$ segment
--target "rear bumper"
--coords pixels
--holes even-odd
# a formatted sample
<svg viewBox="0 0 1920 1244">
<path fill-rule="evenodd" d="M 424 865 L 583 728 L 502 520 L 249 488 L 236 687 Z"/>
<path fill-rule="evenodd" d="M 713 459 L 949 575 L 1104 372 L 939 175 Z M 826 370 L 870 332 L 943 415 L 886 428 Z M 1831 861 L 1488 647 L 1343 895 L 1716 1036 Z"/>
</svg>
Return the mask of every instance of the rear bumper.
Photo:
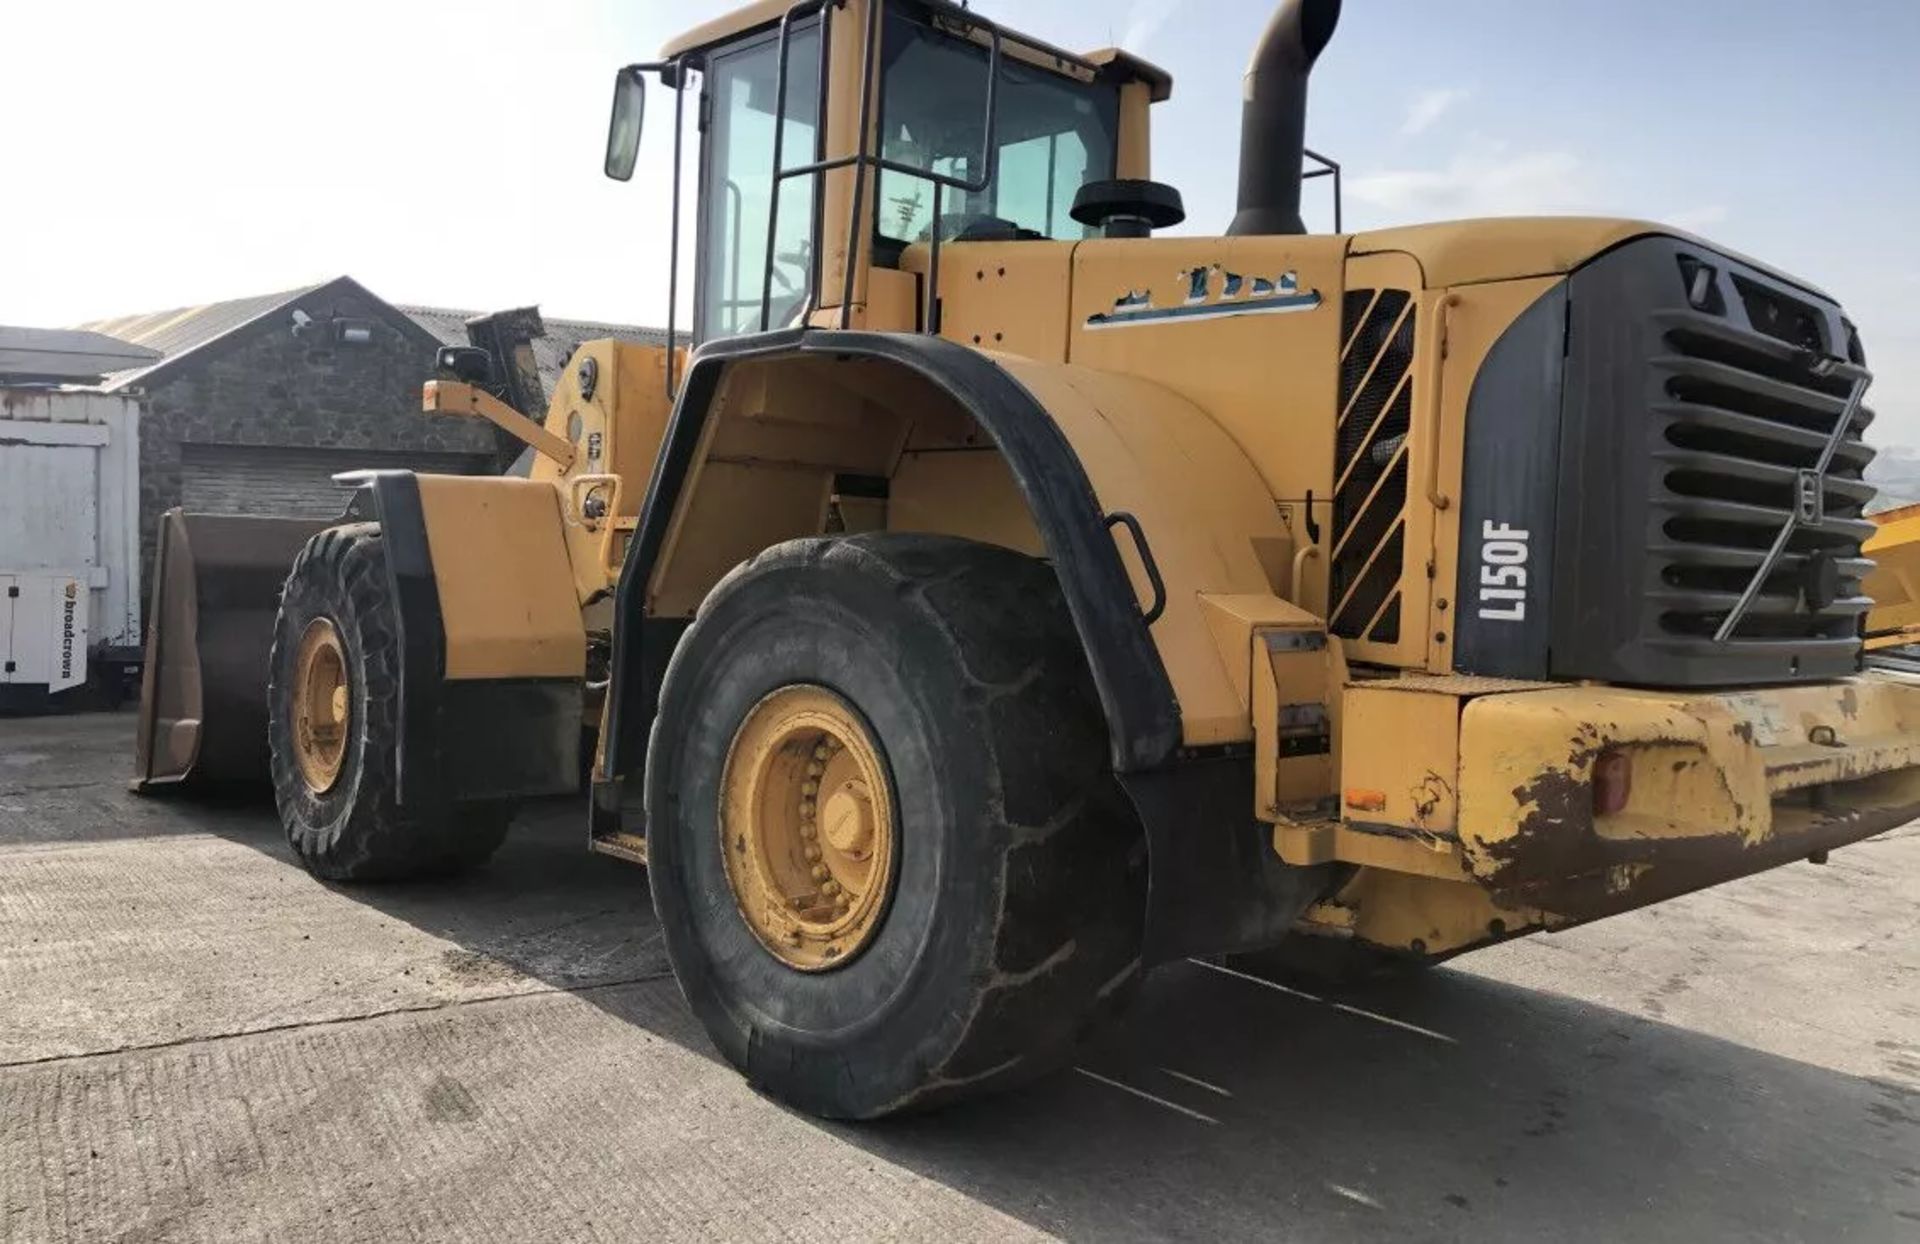
<svg viewBox="0 0 1920 1244">
<path fill-rule="evenodd" d="M 1568 687 L 1483 696 L 1464 703 L 1460 721 L 1459 835 L 1463 868 L 1503 906 L 1535 908 L 1557 924 L 1613 914 L 1851 843 L 1920 817 L 1920 679 L 1877 673 L 1839 682 L 1744 692 L 1685 694 L 1604 687 Z M 1594 764 L 1609 753 L 1623 757 L 1631 772 L 1631 792 L 1620 812 L 1595 815 Z"/>
</svg>

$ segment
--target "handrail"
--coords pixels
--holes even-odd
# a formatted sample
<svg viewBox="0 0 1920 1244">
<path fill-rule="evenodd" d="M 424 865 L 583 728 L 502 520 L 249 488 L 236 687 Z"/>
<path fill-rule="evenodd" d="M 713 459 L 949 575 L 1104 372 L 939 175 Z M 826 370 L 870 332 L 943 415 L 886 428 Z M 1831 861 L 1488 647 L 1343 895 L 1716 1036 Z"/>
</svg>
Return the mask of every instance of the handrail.
<svg viewBox="0 0 1920 1244">
<path fill-rule="evenodd" d="M 740 295 L 740 254 L 744 216 L 744 194 L 736 181 L 730 177 L 725 179 L 724 189 L 731 214 L 730 244 L 731 250 L 727 289 L 730 296 L 724 304 L 733 311 L 748 303 Z"/>
<path fill-rule="evenodd" d="M 1427 431 L 1421 439 L 1427 448 L 1425 492 L 1429 503 L 1436 510 L 1444 511 L 1450 507 L 1450 498 L 1441 488 L 1440 471 L 1445 372 L 1451 310 L 1462 301 L 1457 293 L 1448 292 L 1436 301 L 1427 357 L 1428 362 L 1422 391 L 1416 394 L 1420 409 L 1427 413 Z"/>
<path fill-rule="evenodd" d="M 676 92 L 675 109 L 669 268 L 665 384 L 668 401 L 673 401 L 676 378 L 676 353 L 675 349 L 678 265 L 681 209 L 685 87 L 689 58 L 683 55 L 663 61 L 630 64 L 622 71 L 629 74 L 656 73 L 664 86 L 670 84 Z"/>
<path fill-rule="evenodd" d="M 1329 176 L 1333 177 L 1334 203 L 1334 230 L 1335 234 L 1344 232 L 1343 217 L 1342 169 L 1340 164 L 1328 157 L 1309 148 L 1303 150 L 1304 156 L 1316 163 L 1319 167 L 1302 172 L 1302 180 Z"/>
</svg>

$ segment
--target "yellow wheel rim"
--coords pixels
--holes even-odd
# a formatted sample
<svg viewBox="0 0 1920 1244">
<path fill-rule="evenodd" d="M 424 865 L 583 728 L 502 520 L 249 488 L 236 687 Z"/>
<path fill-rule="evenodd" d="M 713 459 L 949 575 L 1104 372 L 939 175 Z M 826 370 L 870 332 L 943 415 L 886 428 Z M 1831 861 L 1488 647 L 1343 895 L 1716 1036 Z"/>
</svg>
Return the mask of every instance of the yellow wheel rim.
<svg viewBox="0 0 1920 1244">
<path fill-rule="evenodd" d="M 892 791 L 878 749 L 857 713 L 835 693 L 814 685 L 794 685 L 772 692 L 750 710 L 730 746 L 721 784 L 719 830 L 726 875 L 740 914 L 759 940 L 780 960 L 801 971 L 821 971 L 847 961 L 870 941 L 878 927 L 893 877 L 897 847 Z"/>
<path fill-rule="evenodd" d="M 350 694 L 344 646 L 333 622 L 323 616 L 310 622 L 301 637 L 296 659 L 292 702 L 294 756 L 303 781 L 314 794 L 322 794 L 334 787 L 343 766 L 349 732 Z"/>
</svg>

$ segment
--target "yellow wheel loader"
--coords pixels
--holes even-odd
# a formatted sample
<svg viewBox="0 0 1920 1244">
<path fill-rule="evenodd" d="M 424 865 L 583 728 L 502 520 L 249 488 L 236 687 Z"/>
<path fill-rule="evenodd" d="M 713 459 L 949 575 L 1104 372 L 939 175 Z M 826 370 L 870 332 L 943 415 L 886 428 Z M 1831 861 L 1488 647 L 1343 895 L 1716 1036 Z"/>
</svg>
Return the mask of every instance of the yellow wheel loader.
<svg viewBox="0 0 1920 1244">
<path fill-rule="evenodd" d="M 1870 663 L 1920 673 L 1920 659 L 1916 659 L 1915 645 L 1920 645 L 1920 505 L 1908 505 L 1874 515 L 1875 530 L 1863 545 L 1863 552 L 1874 564 L 1863 585 L 1873 605 L 1866 622 L 1865 641 Z"/>
<path fill-rule="evenodd" d="M 470 863 L 494 848 L 514 799 L 575 786 L 582 709 L 599 720 L 590 812 L 593 848 L 644 864 L 677 979 L 720 1050 L 757 1085 L 809 1112 L 862 1119 L 1014 1085 L 1052 1066 L 1159 961 L 1313 945 L 1421 962 L 1610 915 L 1847 844 L 1920 815 L 1920 686 L 1863 669 L 1866 359 L 1842 308 L 1807 282 L 1656 223 L 1515 218 L 1311 236 L 1300 221 L 1306 76 L 1337 22 L 1338 0 L 1285 0 L 1246 75 L 1238 212 L 1224 236 L 1151 236 L 1182 219 L 1179 193 L 1151 180 L 1151 112 L 1172 90 L 1167 74 L 1121 51 L 1069 54 L 943 0 L 766 0 L 696 30 L 617 76 L 606 171 L 631 177 L 648 84 L 665 93 L 675 147 L 698 135 L 690 348 L 584 347 L 536 427 L 450 366 L 428 407 L 494 419 L 539 452 L 532 478 L 469 480 L 380 471 L 362 478 L 349 515 L 301 551 L 271 624 L 265 738 L 283 817 L 299 857 L 324 877 L 403 876 Z M 612 646 L 604 680 L 586 655 L 598 636 Z"/>
</svg>

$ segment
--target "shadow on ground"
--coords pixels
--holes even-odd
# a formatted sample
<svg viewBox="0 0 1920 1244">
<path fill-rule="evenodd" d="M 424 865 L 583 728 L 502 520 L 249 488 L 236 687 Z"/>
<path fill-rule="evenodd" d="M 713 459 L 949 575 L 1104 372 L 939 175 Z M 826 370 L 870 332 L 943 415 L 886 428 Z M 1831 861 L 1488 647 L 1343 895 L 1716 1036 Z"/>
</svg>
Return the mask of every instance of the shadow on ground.
<svg viewBox="0 0 1920 1244">
<path fill-rule="evenodd" d="M 1289 992 L 1205 966 L 1182 962 L 1156 973 L 1125 1022 L 1084 1051 L 1076 1066 L 1017 1094 L 875 1127 L 818 1126 L 848 1143 L 1045 1230 L 1076 1238 L 1513 1238 L 1920 1239 L 1920 1094 L 1896 1084 L 1838 1073 L 1567 997 L 1448 968 L 1329 999 Z M 578 994 L 632 1026 L 713 1057 L 666 975 L 639 869 L 587 853 L 578 803 L 557 800 L 529 809 L 489 868 L 436 884 L 340 888 L 340 894 L 454 943 L 475 972 L 521 972 Z M 269 803 L 225 803 L 213 807 L 137 800 L 121 821 L 215 833 L 291 863 Z M 126 797 L 96 780 L 87 797 L 124 805 Z"/>
<path fill-rule="evenodd" d="M 1085 1051 L 1077 1066 L 1016 1095 L 875 1127 L 825 1126 L 842 1139 L 1041 1228 L 1077 1238 L 1242 1238 L 1333 1231 L 1345 1237 L 1456 1235 L 1825 1239 L 1920 1239 L 1920 1095 L 1898 1085 L 1834 1073 L 1603 1007 L 1450 969 L 1317 1001 L 1191 963 L 1161 969 L 1125 1023 Z M 570 989 L 626 1021 L 713 1058 L 700 1028 L 671 994 L 639 869 L 586 853 L 580 807 L 570 800 L 530 808 L 490 868 L 450 883 L 341 889 L 357 901 L 461 945 L 477 973 L 497 963 Z M 277 855 L 285 852 L 272 821 L 244 838 Z"/>
</svg>

